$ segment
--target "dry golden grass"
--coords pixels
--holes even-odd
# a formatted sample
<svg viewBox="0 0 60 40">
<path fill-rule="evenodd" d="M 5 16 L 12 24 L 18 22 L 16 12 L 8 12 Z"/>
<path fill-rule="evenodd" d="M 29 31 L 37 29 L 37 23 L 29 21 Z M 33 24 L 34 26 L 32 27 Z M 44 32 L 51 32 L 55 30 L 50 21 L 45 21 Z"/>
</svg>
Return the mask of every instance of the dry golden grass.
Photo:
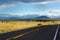
<svg viewBox="0 0 60 40">
<path fill-rule="evenodd" d="M 6 21 L 8 22 L 4 21 L 2 22 L 1 20 L 0 23 L 0 33 L 4 33 L 13 31 L 18 30 L 29 28 L 33 27 L 37 27 L 39 23 L 39 26 L 45 25 L 49 25 L 60 24 L 60 21 L 53 21 L 55 22 L 51 21 L 45 21 L 47 22 L 39 21 L 40 22 L 34 21 Z"/>
</svg>

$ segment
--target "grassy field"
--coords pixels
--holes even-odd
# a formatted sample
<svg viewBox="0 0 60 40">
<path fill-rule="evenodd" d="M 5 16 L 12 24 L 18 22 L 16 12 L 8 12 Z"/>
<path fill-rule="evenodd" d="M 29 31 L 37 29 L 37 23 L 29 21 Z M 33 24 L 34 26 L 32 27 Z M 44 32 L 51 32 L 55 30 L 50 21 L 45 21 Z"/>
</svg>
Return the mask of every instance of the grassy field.
<svg viewBox="0 0 60 40">
<path fill-rule="evenodd" d="M 0 35 L 2 33 L 11 32 L 12 31 L 24 29 L 34 27 L 45 25 L 51 25 L 60 24 L 60 21 L 44 21 L 46 22 L 42 21 L 0 21 Z"/>
</svg>

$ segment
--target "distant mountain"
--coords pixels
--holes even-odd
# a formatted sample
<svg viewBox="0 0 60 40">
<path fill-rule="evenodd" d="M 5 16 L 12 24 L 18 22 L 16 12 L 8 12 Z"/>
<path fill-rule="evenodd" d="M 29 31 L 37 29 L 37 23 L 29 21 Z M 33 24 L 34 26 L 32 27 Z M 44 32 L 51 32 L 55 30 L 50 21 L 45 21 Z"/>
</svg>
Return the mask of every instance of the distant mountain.
<svg viewBox="0 0 60 40">
<path fill-rule="evenodd" d="M 36 14 L 32 14 L 28 15 L 24 15 L 22 16 L 10 15 L 2 15 L 0 16 L 0 20 L 15 20 L 26 19 L 49 19 L 49 17 L 47 16 L 40 16 Z"/>
<path fill-rule="evenodd" d="M 28 15 L 24 16 L 26 20 L 27 19 L 33 19 L 39 16 L 40 15 L 34 14 L 30 14 L 32 15 Z"/>
<path fill-rule="evenodd" d="M 59 19 L 60 21 L 60 16 L 54 16 L 42 15 L 42 16 L 37 14 L 33 14 L 21 15 L 16 15 L 6 14 L 8 13 L 5 14 L 1 13 L 0 16 L 0 20 L 14 20 L 27 19 L 41 19 L 42 20 L 46 19 L 49 20 L 47 19 L 52 20 L 58 19 L 57 20 Z"/>
<path fill-rule="evenodd" d="M 29 15 L 25 15 L 21 16 L 11 15 L 2 15 L 0 16 L 0 20 L 15 20 L 26 19 L 33 19 L 39 16 L 35 14 L 31 14 Z"/>
<path fill-rule="evenodd" d="M 11 17 L 6 20 L 20 20 L 20 18 L 16 17 Z"/>
<path fill-rule="evenodd" d="M 45 16 L 40 16 L 36 18 L 40 19 L 49 19 L 49 17 Z"/>
</svg>

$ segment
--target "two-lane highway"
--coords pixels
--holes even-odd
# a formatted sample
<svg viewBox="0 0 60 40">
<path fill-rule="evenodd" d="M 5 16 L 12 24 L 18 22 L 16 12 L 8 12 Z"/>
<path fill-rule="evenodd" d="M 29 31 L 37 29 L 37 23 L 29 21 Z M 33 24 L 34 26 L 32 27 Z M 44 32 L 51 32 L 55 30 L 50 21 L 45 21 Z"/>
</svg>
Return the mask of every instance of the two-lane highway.
<svg viewBox="0 0 60 40">
<path fill-rule="evenodd" d="M 40 26 L 32 28 L 21 30 L 16 31 L 3 34 L 0 34 L 0 40 L 54 40 L 55 37 L 55 40 L 56 40 L 56 37 L 58 33 L 57 34 L 58 30 L 58 25 L 50 25 L 48 26 Z"/>
</svg>

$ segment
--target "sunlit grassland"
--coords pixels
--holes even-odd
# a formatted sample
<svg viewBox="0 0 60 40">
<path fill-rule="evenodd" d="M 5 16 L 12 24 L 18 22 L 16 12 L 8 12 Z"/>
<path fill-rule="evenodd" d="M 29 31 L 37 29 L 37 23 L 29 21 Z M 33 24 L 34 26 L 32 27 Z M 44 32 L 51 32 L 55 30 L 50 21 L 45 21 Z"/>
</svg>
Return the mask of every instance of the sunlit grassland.
<svg viewBox="0 0 60 40">
<path fill-rule="evenodd" d="M 29 28 L 42 26 L 43 25 L 51 25 L 60 24 L 60 21 L 0 21 L 0 33 L 4 33 L 13 31 L 18 30 Z"/>
</svg>

